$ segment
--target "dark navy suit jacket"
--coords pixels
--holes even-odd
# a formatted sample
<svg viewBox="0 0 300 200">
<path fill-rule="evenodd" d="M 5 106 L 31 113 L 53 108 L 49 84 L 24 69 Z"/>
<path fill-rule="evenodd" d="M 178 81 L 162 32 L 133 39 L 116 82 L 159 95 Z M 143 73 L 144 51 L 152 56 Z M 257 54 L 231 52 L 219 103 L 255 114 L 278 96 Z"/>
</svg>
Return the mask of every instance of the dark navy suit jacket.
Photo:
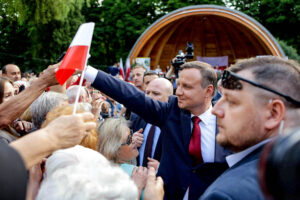
<svg viewBox="0 0 300 200">
<path fill-rule="evenodd" d="M 131 113 L 130 120 L 132 123 L 131 128 L 133 131 L 134 132 L 138 131 L 141 128 L 143 128 L 144 131 L 147 124 L 143 119 L 136 114 L 135 113 Z M 154 153 L 153 158 L 159 161 L 160 161 L 161 157 L 162 149 L 162 135 L 163 133 L 161 132 L 158 139 Z M 140 160 L 140 153 L 139 156 L 137 158 L 137 166 L 141 165 L 143 164 L 139 162 Z"/>
<path fill-rule="evenodd" d="M 215 150 L 215 158 L 214 163 L 204 163 L 197 166 L 193 166 L 193 162 L 188 152 L 189 144 L 191 137 L 191 112 L 183 110 L 178 107 L 177 97 L 170 95 L 168 103 L 153 100 L 137 89 L 133 86 L 121 80 L 119 80 L 99 70 L 97 76 L 92 86 L 106 94 L 137 114 L 147 122 L 159 127 L 163 133 L 163 147 L 158 174 L 163 178 L 165 185 L 165 199 L 175 200 L 178 199 L 182 199 L 187 189 L 190 188 L 190 199 L 197 199 L 205 190 L 226 168 L 225 156 L 229 155 L 229 151 L 224 149 L 216 141 Z"/>
<path fill-rule="evenodd" d="M 263 147 L 260 147 L 251 153 L 243 159 L 227 170 L 207 189 L 200 199 L 201 200 L 230 200 L 228 199 L 237 200 L 263 200 L 264 198 L 259 185 L 258 180 L 258 161 Z"/>
</svg>

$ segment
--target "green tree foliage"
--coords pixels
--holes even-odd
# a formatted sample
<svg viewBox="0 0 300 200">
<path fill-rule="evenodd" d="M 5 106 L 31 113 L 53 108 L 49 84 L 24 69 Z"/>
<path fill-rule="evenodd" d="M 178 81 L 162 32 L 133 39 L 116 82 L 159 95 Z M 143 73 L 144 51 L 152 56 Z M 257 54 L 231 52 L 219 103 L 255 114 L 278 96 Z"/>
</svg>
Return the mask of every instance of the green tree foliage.
<svg viewBox="0 0 300 200">
<path fill-rule="evenodd" d="M 215 4 L 224 5 L 223 0 L 155 0 L 151 1 L 147 0 L 103 0 L 101 5 L 98 0 L 90 1 L 90 7 L 85 7 L 83 10 L 83 14 L 87 21 L 92 21 L 96 22 L 91 51 L 92 56 L 88 62 L 97 66 L 104 64 L 107 65 L 111 65 L 122 57 L 124 62 L 135 42 L 142 33 L 156 20 L 169 12 L 179 8 L 191 5 L 208 4 Z"/>
<path fill-rule="evenodd" d="M 0 53 L 2 66 L 7 63 L 17 63 L 23 70 L 35 68 L 38 72 L 55 61 L 63 51 L 66 51 L 74 35 L 80 24 L 84 22 L 84 17 L 81 13 L 82 6 L 87 2 L 84 0 L 45 0 L 41 1 L 33 0 L 2 0 L 0 4 L 3 8 L 1 12 L 0 22 L 0 26 L 6 28 L 1 30 L 1 38 L 5 35 L 6 43 L 5 49 L 2 49 Z M 1 46 L 4 41 L 1 39 Z M 16 30 L 20 30 L 15 33 L 13 32 Z M 5 57 L 1 55 L 10 55 Z"/>
<path fill-rule="evenodd" d="M 288 58 L 291 59 L 298 61 L 300 64 L 300 55 L 298 55 L 296 49 L 291 46 L 288 45 L 285 41 L 279 40 L 278 41 L 278 42 L 282 48 Z"/>
<path fill-rule="evenodd" d="M 56 60 L 63 51 L 66 51 L 76 31 L 81 23 L 92 21 L 96 23 L 90 55 L 89 64 L 98 67 L 105 65 L 111 65 L 122 57 L 124 62 L 132 47 L 138 38 L 151 24 L 164 15 L 176 9 L 191 5 L 208 4 L 224 5 L 224 0 L 109 0 L 35 0 L 0 0 L 0 43 L 1 47 L 0 54 L 0 65 L 2 66 L 7 63 L 17 63 L 22 69 L 34 69 L 39 71 Z M 269 29 L 272 34 L 296 48 L 299 53 L 300 40 L 299 21 L 300 17 L 299 10 L 299 0 L 259 0 L 255 1 L 245 0 L 240 1 L 234 0 L 225 0 L 226 4 L 230 6 L 238 9 L 253 17 Z"/>
<path fill-rule="evenodd" d="M 163 10 L 169 12 L 174 10 L 180 8 L 188 6 L 195 5 L 210 4 L 221 5 L 225 6 L 225 4 L 223 0 L 180 0 L 182 1 L 174 0 L 164 0 L 162 1 L 161 1 L 163 6 Z"/>
<path fill-rule="evenodd" d="M 287 44 L 293 46 L 300 53 L 300 0 L 258 0 L 254 1 L 250 0 L 226 0 L 227 4 L 234 8 L 243 12 L 254 18 L 258 21 L 264 26 L 275 36 L 287 42 Z"/>
</svg>

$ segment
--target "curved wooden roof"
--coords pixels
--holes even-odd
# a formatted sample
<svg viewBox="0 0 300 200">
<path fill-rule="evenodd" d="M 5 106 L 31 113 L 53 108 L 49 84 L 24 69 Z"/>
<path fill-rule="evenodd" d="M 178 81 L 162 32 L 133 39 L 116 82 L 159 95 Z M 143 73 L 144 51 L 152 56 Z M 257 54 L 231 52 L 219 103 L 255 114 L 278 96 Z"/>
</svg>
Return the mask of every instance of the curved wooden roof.
<svg viewBox="0 0 300 200">
<path fill-rule="evenodd" d="M 284 57 L 285 55 L 281 48 L 274 38 L 262 25 L 252 18 L 238 11 L 230 9 L 225 7 L 212 5 L 199 5 L 186 7 L 176 10 L 162 17 L 152 24 L 138 39 L 132 49 L 129 56 L 132 62 L 137 57 L 151 57 L 151 68 L 159 64 L 163 69 L 169 64 L 171 59 L 177 55 L 179 50 L 185 51 L 187 41 L 194 43 L 194 61 L 197 56 L 209 57 L 222 56 L 228 56 L 229 64 L 233 63 L 236 59 L 243 58 L 247 58 L 259 55 L 274 55 Z"/>
</svg>

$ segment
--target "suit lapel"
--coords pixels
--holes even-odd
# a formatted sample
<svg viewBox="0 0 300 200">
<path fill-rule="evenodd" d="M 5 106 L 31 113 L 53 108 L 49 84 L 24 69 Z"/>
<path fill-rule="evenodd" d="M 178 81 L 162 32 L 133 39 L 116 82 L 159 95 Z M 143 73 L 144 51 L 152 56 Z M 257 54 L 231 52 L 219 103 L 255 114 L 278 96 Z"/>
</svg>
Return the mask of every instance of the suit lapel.
<svg viewBox="0 0 300 200">
<path fill-rule="evenodd" d="M 183 140 L 184 148 L 187 149 L 189 148 L 189 145 L 191 137 L 191 114 L 187 111 L 181 111 L 181 122 L 182 124 L 181 128 L 181 132 Z"/>
<path fill-rule="evenodd" d="M 139 121 L 140 119 L 139 124 L 140 122 L 140 127 L 143 127 L 143 131 L 144 131 L 147 125 L 147 124 L 143 119 L 139 117 Z M 140 152 L 136 159 L 137 161 L 137 166 L 140 166 L 140 157 L 141 155 Z"/>
<path fill-rule="evenodd" d="M 155 159 L 159 161 L 160 161 L 162 149 L 162 131 L 161 131 L 157 142 L 156 147 L 154 154 L 153 158 L 154 156 L 154 160 Z"/>
</svg>

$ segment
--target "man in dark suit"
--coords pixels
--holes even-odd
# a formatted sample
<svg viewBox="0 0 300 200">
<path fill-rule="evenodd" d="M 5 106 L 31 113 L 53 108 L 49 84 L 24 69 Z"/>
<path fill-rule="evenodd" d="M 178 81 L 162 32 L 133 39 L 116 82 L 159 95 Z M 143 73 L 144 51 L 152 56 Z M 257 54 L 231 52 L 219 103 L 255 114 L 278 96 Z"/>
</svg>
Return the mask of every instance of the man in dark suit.
<svg viewBox="0 0 300 200">
<path fill-rule="evenodd" d="M 238 62 L 223 73 L 222 82 L 222 97 L 216 104 L 212 111 L 217 117 L 217 121 L 219 129 L 217 140 L 221 145 L 230 149 L 236 153 L 225 157 L 230 168 L 223 173 L 205 192 L 200 199 L 205 200 L 231 199 L 252 200 L 264 199 L 263 195 L 258 183 L 258 160 L 264 146 L 275 136 L 282 132 L 284 121 L 289 121 L 294 117 L 295 108 L 300 108 L 300 65 L 291 61 L 271 56 L 243 60 Z"/>
<path fill-rule="evenodd" d="M 215 142 L 216 132 L 216 117 L 210 113 L 212 108 L 211 102 L 216 86 L 216 74 L 212 67 L 208 64 L 196 61 L 183 64 L 178 81 L 178 86 L 176 92 L 177 97 L 170 96 L 168 103 L 153 100 L 137 89 L 133 86 L 110 76 L 103 72 L 90 67 L 87 68 L 85 77 L 93 86 L 122 104 L 127 108 L 138 114 L 147 122 L 159 127 L 163 133 L 163 147 L 161 160 L 158 173 L 163 179 L 165 184 L 165 198 L 174 200 L 179 199 L 195 199 L 199 197 L 209 185 L 213 181 L 224 171 L 226 166 L 225 156 L 229 153 Z"/>
<path fill-rule="evenodd" d="M 131 118 L 132 124 L 131 129 L 136 133 L 133 136 L 133 141 L 140 141 L 139 155 L 137 158 L 137 165 L 140 166 L 148 167 L 148 160 L 149 162 L 149 167 L 153 167 L 157 169 L 161 156 L 162 150 L 162 134 L 160 128 L 144 121 L 143 119 L 134 113 L 133 112 Z M 170 81 L 164 78 L 156 78 L 150 81 L 147 86 L 145 90 L 146 96 L 151 97 L 152 99 L 164 102 L 168 102 L 169 96 L 171 96 L 173 92 L 173 87 Z M 144 130 L 142 134 L 137 131 L 141 128 Z"/>
</svg>

